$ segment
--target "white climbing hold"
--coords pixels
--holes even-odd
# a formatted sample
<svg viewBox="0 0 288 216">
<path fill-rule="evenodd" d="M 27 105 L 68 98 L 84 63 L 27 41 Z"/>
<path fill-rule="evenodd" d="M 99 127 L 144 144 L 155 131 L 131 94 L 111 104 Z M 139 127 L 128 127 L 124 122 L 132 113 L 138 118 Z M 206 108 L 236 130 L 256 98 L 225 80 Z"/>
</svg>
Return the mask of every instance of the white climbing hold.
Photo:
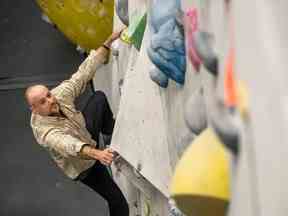
<svg viewBox="0 0 288 216">
<path fill-rule="evenodd" d="M 42 20 L 52 25 L 54 25 L 54 24 L 49 18 L 46 14 L 42 13 L 41 18 Z"/>
<path fill-rule="evenodd" d="M 84 54 L 85 53 L 85 49 L 83 48 L 79 45 L 77 45 L 76 49 L 80 54 Z"/>
</svg>

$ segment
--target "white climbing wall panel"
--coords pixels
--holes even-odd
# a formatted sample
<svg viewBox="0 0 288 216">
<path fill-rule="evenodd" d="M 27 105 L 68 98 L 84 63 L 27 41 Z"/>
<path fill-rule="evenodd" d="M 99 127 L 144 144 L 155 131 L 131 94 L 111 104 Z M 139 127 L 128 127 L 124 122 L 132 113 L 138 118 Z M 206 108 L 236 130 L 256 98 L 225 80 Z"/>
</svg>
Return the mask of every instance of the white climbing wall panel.
<svg viewBox="0 0 288 216">
<path fill-rule="evenodd" d="M 251 171 L 250 183 L 254 189 L 252 192 L 256 194 L 252 203 L 254 210 L 247 215 L 257 215 L 261 216 L 272 215 L 282 216 L 287 215 L 288 190 L 286 186 L 288 179 L 288 174 L 284 168 L 287 161 L 288 146 L 287 145 L 288 136 L 287 131 L 288 127 L 287 114 L 287 84 L 288 80 L 287 73 L 288 63 L 287 59 L 288 51 L 287 40 L 288 36 L 287 13 L 288 2 L 284 0 L 274 1 L 264 1 L 256 0 L 252 1 L 244 0 L 235 0 L 233 10 L 235 17 L 235 27 L 237 70 L 237 75 L 247 83 L 248 88 L 250 95 L 251 127 L 252 131 L 250 142 L 244 143 L 246 149 L 250 151 L 248 160 L 249 168 L 253 165 L 256 169 Z M 238 194 L 239 198 L 235 204 L 235 210 L 232 215 L 244 215 L 240 210 L 241 204 L 247 198 L 247 194 Z"/>
<path fill-rule="evenodd" d="M 114 131 L 112 146 L 119 153 L 144 176 L 150 181 L 154 181 L 156 186 L 165 193 L 168 194 L 168 184 L 171 173 L 171 169 L 169 163 L 169 154 L 167 146 L 167 137 L 165 129 L 161 102 L 159 94 L 159 88 L 153 85 L 146 70 L 151 66 L 146 53 L 146 50 L 142 48 L 135 64 L 126 72 L 120 106 Z M 165 170 L 165 175 L 159 175 L 159 170 Z M 147 38 L 145 33 L 143 46 Z M 159 165 L 158 169 L 156 169 L 155 164 Z"/>
<path fill-rule="evenodd" d="M 186 76 L 186 83 L 184 87 L 180 87 L 171 80 L 167 89 L 162 89 L 151 80 L 149 76 L 149 71 L 152 67 L 152 64 L 148 58 L 146 50 L 150 39 L 149 27 L 147 26 L 144 36 L 141 49 L 139 53 L 132 46 L 130 49 L 129 59 L 127 65 L 127 70 L 124 79 L 123 91 L 120 102 L 119 110 L 113 138 L 112 147 L 116 150 L 155 187 L 168 197 L 169 195 L 168 190 L 172 172 L 179 157 L 184 148 L 187 143 L 183 143 L 189 132 L 185 124 L 183 116 L 183 110 L 187 99 L 194 90 L 198 87 L 197 84 L 198 77 L 188 70 Z M 140 1 L 140 5 L 134 1 L 129 6 L 129 10 L 132 11 L 138 7 L 143 8 L 144 3 L 148 9 L 150 7 L 149 1 Z M 121 56 L 121 49 L 119 54 Z"/>
</svg>

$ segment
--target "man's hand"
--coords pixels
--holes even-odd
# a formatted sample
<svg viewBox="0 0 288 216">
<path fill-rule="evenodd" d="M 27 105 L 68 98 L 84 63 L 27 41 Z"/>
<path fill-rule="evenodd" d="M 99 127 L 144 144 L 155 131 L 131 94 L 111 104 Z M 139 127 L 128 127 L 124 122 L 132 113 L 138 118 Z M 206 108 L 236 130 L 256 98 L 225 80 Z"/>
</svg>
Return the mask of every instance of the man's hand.
<svg viewBox="0 0 288 216">
<path fill-rule="evenodd" d="M 114 43 L 112 42 L 119 38 L 121 34 L 124 29 L 125 28 L 121 29 L 120 31 L 113 32 L 103 44 L 108 47 L 110 48 L 112 43 Z"/>
<path fill-rule="evenodd" d="M 112 162 L 114 158 L 113 150 L 108 148 L 99 152 L 98 159 L 102 164 L 107 165 L 105 166 L 111 165 Z"/>
<path fill-rule="evenodd" d="M 87 158 L 87 157 L 91 159 L 99 160 L 102 164 L 106 165 L 110 165 L 112 162 L 114 158 L 114 152 L 113 150 L 108 148 L 104 150 L 100 150 L 96 149 L 93 147 L 89 145 L 85 145 L 82 149 L 81 151 L 81 155 Z"/>
</svg>

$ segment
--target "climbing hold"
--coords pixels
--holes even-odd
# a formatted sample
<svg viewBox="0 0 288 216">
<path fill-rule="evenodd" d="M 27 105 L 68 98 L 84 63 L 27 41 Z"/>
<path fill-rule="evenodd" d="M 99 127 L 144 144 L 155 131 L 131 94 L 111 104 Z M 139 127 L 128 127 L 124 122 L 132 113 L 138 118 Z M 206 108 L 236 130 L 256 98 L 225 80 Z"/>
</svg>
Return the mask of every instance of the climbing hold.
<svg viewBox="0 0 288 216">
<path fill-rule="evenodd" d="M 230 198 L 230 190 L 229 159 L 228 153 L 217 137 L 211 129 L 207 128 L 195 139 L 187 149 L 177 164 L 171 184 L 171 197 L 175 200 L 178 207 L 185 215 L 217 216 L 225 216 Z"/>
<path fill-rule="evenodd" d="M 151 205 L 150 201 L 149 201 L 145 199 L 144 204 L 144 216 L 151 216 Z"/>
<path fill-rule="evenodd" d="M 216 133 L 225 146 L 233 153 L 237 156 L 239 149 L 239 142 L 240 132 L 235 118 L 236 116 L 236 107 L 237 103 L 236 88 L 236 83 L 234 77 L 234 53 L 233 49 L 230 49 L 226 64 L 224 80 L 224 94 L 225 94 L 224 98 L 225 104 L 218 102 L 215 106 L 213 111 L 211 114 L 211 124 Z"/>
<path fill-rule="evenodd" d="M 169 81 L 168 77 L 160 70 L 154 66 L 154 68 L 149 71 L 150 77 L 151 79 L 161 87 L 163 88 L 167 88 Z"/>
<path fill-rule="evenodd" d="M 201 61 L 206 68 L 209 72 L 216 76 L 218 75 L 218 59 L 214 51 L 213 50 L 211 42 L 212 36 L 210 33 L 199 31 L 198 31 L 193 34 L 193 40 L 195 45 L 195 49 L 198 56 L 200 57 Z"/>
<path fill-rule="evenodd" d="M 122 88 L 123 90 L 124 79 L 120 79 L 118 83 L 118 88 L 120 97 L 122 94 L 122 90 L 123 92 Z"/>
<path fill-rule="evenodd" d="M 240 145 L 240 126 L 241 122 L 245 122 L 248 117 L 248 93 L 246 88 L 243 82 L 239 81 L 235 83 L 236 92 L 235 95 L 235 106 L 231 107 L 226 105 L 231 105 L 231 103 L 225 104 L 218 103 L 217 107 L 214 107 L 214 111 L 211 114 L 211 125 L 214 130 L 219 138 L 223 143 L 233 154 L 237 155 L 239 151 Z"/>
<path fill-rule="evenodd" d="M 76 48 L 77 51 L 82 55 L 86 52 L 85 49 L 84 50 L 81 46 L 77 45 Z"/>
<path fill-rule="evenodd" d="M 230 49 L 227 59 L 224 77 L 224 104 L 220 101 L 215 101 L 210 113 L 211 119 L 211 125 L 214 130 L 219 138 L 223 143 L 230 151 L 236 155 L 238 154 L 240 146 L 240 136 L 241 138 L 240 130 L 240 126 L 241 122 L 247 118 L 248 114 L 247 90 L 242 82 L 236 82 L 234 75 L 234 53 L 233 49 Z"/>
<path fill-rule="evenodd" d="M 120 39 L 124 42 L 128 44 L 131 44 L 132 43 L 130 35 L 128 33 L 128 28 L 127 28 L 123 30 L 121 34 Z"/>
<path fill-rule="evenodd" d="M 131 16 L 131 20 L 129 25 L 127 29 L 123 32 L 122 40 L 127 43 L 131 43 L 134 45 L 136 49 L 140 50 L 146 26 L 146 20 L 147 14 L 144 9 L 142 10 L 135 10 Z"/>
<path fill-rule="evenodd" d="M 113 23 L 114 1 L 86 0 L 73 0 L 69 1 L 59 0 L 36 0 L 37 4 L 39 5 L 42 10 L 57 27 L 65 36 L 75 44 L 79 45 L 88 51 L 91 49 L 95 49 L 99 47 L 106 39 L 112 32 Z"/>
<path fill-rule="evenodd" d="M 227 109 L 224 104 L 219 103 L 210 114 L 210 119 L 211 125 L 216 134 L 225 146 L 235 155 L 237 155 L 239 151 L 239 138 L 240 134 L 238 125 L 237 124 L 235 113 L 235 109 Z"/>
<path fill-rule="evenodd" d="M 241 117 L 245 122 L 249 116 L 249 103 L 248 105 L 249 95 L 247 86 L 245 82 L 241 80 L 238 80 L 236 84 L 236 89 L 237 89 L 236 93 L 237 103 L 236 107 Z"/>
<path fill-rule="evenodd" d="M 201 60 L 197 54 L 196 50 L 195 49 L 195 44 L 193 39 L 193 35 L 198 29 L 198 19 L 197 12 L 196 8 L 190 8 L 186 13 L 184 17 L 184 22 L 185 36 L 186 52 L 190 61 L 197 72 L 199 71 L 201 63 Z"/>
<path fill-rule="evenodd" d="M 164 73 L 167 77 L 172 79 L 176 82 L 182 85 L 184 84 L 185 80 L 186 62 L 183 25 L 179 20 L 179 14 L 181 9 L 180 0 L 156 0 L 152 1 L 150 16 L 151 14 L 150 21 L 151 37 L 150 44 L 147 50 L 150 60 L 154 63 L 156 67 Z"/>
<path fill-rule="evenodd" d="M 240 113 L 241 117 L 244 117 L 248 112 L 248 93 L 247 88 L 243 81 L 236 80 L 234 75 L 235 73 L 234 69 L 235 65 L 235 60 L 234 51 L 232 48 L 229 52 L 226 64 L 225 72 L 224 77 L 224 94 L 225 94 L 224 98 L 226 107 L 231 108 L 237 108 L 237 109 Z"/>
<path fill-rule="evenodd" d="M 54 27 L 55 26 L 53 22 L 51 21 L 47 15 L 42 13 L 41 18 L 42 20 L 51 25 Z"/>
<path fill-rule="evenodd" d="M 184 216 L 184 215 L 176 206 L 176 205 L 175 201 L 170 198 L 168 202 L 169 207 L 169 211 L 168 216 Z"/>
<path fill-rule="evenodd" d="M 121 21 L 127 26 L 129 25 L 129 13 L 128 0 L 116 0 L 115 4 L 116 10 L 116 12 Z"/>
<path fill-rule="evenodd" d="M 203 90 L 204 89 L 200 88 L 189 98 L 186 104 L 184 112 L 184 116 L 186 123 L 188 127 L 193 133 L 197 135 L 201 133 L 206 127 L 207 129 L 207 116 L 205 103 L 204 99 Z"/>
<path fill-rule="evenodd" d="M 237 104 L 236 88 L 236 84 L 234 76 L 234 51 L 232 48 L 229 52 L 228 58 L 227 59 L 225 71 L 224 82 L 225 105 L 228 107 L 235 107 Z"/>
</svg>

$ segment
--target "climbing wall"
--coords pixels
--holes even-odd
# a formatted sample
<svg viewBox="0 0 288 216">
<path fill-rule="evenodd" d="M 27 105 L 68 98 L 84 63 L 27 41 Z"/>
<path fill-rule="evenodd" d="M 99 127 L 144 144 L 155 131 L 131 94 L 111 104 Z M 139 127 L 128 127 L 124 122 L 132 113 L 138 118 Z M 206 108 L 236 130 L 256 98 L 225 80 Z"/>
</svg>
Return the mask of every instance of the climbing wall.
<svg viewBox="0 0 288 216">
<path fill-rule="evenodd" d="M 196 148 L 204 139 L 202 131 L 208 126 L 219 137 L 208 141 L 226 146 L 224 167 L 228 167 L 229 172 L 220 170 L 219 175 L 226 174 L 225 179 L 230 183 L 221 191 L 210 191 L 206 188 L 201 189 L 201 181 L 206 182 L 205 175 L 221 167 L 215 163 L 216 169 L 211 168 L 205 171 L 198 186 L 193 185 L 193 191 L 187 188 L 192 195 L 184 208 L 195 201 L 192 196 L 210 193 L 230 204 L 224 211 L 214 211 L 215 215 L 228 215 L 232 216 L 243 215 L 286 215 L 285 203 L 287 202 L 285 183 L 288 177 L 283 170 L 287 150 L 285 145 L 287 124 L 285 63 L 286 52 L 285 37 L 287 33 L 286 24 L 287 16 L 285 10 L 287 4 L 284 0 L 279 2 L 237 0 L 225 1 L 200 0 L 164 1 L 157 15 L 152 10 L 161 5 L 161 1 L 147 0 L 129 0 L 129 28 L 133 23 L 133 16 L 137 10 L 147 12 L 147 22 L 140 50 L 131 41 L 119 40 L 114 45 L 111 58 L 112 75 L 104 74 L 95 79 L 95 85 L 105 88 L 110 98 L 117 121 L 111 146 L 123 157 L 115 169 L 116 179 L 125 191 L 134 214 L 149 215 L 167 215 L 169 208 L 168 200 L 171 195 L 171 180 L 175 174 L 174 184 L 180 183 L 176 178 L 180 171 L 176 166 L 187 146 L 192 147 L 186 150 L 195 154 Z M 159 16 L 165 19 L 171 15 L 169 7 L 178 2 L 184 14 L 190 11 L 195 20 L 195 10 L 197 15 L 197 32 L 209 32 L 213 50 L 212 54 L 217 57 L 217 75 L 213 74 L 213 70 L 205 62 L 205 58 L 199 63 L 193 52 L 185 54 L 186 64 L 185 82 L 167 74 L 166 68 L 161 64 L 168 55 L 161 43 L 174 36 L 168 31 L 172 29 L 165 23 L 165 30 L 161 29 L 162 24 L 157 26 Z M 233 112 L 233 116 L 225 115 L 231 111 L 226 107 L 219 108 L 218 103 L 227 103 L 227 67 L 232 49 L 235 55 L 235 63 L 232 69 L 236 80 L 244 84 L 244 88 L 249 97 L 245 103 L 245 111 L 242 110 L 240 102 Z M 217 128 L 218 121 L 230 124 L 237 129 L 237 144 L 225 140 Z M 190 170 L 188 164 L 184 170 L 184 160 L 180 162 L 182 170 L 193 173 L 202 173 L 200 169 Z M 114 30 L 123 25 L 117 15 L 114 21 Z M 174 27 L 177 33 L 179 16 L 175 13 Z M 206 185 L 221 185 L 223 181 L 216 182 L 211 179 Z M 162 55 L 160 61 L 156 51 L 157 45 Z M 181 43 L 175 43 L 177 51 L 181 50 Z M 207 206 L 207 199 L 197 206 Z M 177 192 L 173 186 L 172 195 L 176 198 Z M 184 22 L 184 32 L 187 39 L 187 27 Z M 175 57 L 165 63 L 177 62 Z M 194 181 L 196 176 L 186 178 Z M 192 63 L 190 54 L 196 59 Z M 165 31 L 170 33 L 165 35 L 160 35 Z M 193 163 L 198 163 L 194 156 Z M 183 53 L 179 52 L 178 57 Z"/>
<path fill-rule="evenodd" d="M 287 51 L 287 14 L 285 10 L 288 4 L 285 0 L 275 2 L 269 1 L 237 1 L 234 2 L 233 11 L 235 15 L 235 32 L 237 56 L 237 75 L 246 81 L 249 89 L 250 97 L 251 122 L 250 129 L 250 142 L 243 143 L 249 154 L 248 169 L 255 168 L 254 170 L 249 170 L 251 188 L 249 188 L 254 195 L 251 203 L 254 209 L 250 213 L 244 215 L 287 215 L 287 210 L 286 206 L 287 200 L 287 189 L 285 185 L 287 181 L 288 175 L 283 169 L 287 159 L 287 96 L 287 77 L 286 73 L 287 63 L 286 57 Z M 239 209 L 249 194 L 242 193 L 242 195 L 238 194 L 238 201 L 235 209 Z M 236 211 L 231 215 L 240 215 L 240 211 Z M 245 16 L 241 15 L 241 11 L 245 11 Z"/>
<path fill-rule="evenodd" d="M 130 205 L 131 215 L 141 214 L 142 215 L 168 215 L 168 209 L 169 185 L 173 169 L 180 154 L 187 144 L 184 138 L 190 137 L 189 132 L 185 125 L 184 119 L 178 114 L 183 112 L 183 105 L 189 95 L 189 91 L 192 90 L 193 85 L 181 87 L 171 81 L 169 88 L 164 90 L 158 87 L 149 77 L 149 69 L 153 66 L 147 55 L 147 49 L 150 39 L 149 28 L 146 26 L 142 45 L 139 51 L 132 45 L 120 40 L 114 43 L 111 57 L 112 71 L 112 75 L 105 73 L 97 72 L 94 81 L 95 88 L 104 89 L 109 96 L 111 101 L 113 110 L 117 117 L 114 135 L 112 143 L 112 147 L 118 151 L 125 160 L 122 164 L 123 168 L 117 171 L 114 167 L 114 179 L 120 186 L 126 195 Z M 129 11 L 131 16 L 139 11 L 143 10 L 148 11 L 149 7 L 149 1 L 129 1 Z M 119 19 L 115 16 L 114 21 L 114 29 L 118 29 L 123 25 Z M 193 74 L 186 73 L 186 79 L 188 83 L 196 82 L 198 78 L 192 79 Z M 181 149 L 176 147 L 176 145 L 181 146 Z M 160 176 L 158 170 L 162 170 Z M 110 86 L 107 80 L 111 81 Z M 180 136 L 177 133 L 181 131 Z M 157 163 L 159 167 L 155 166 Z"/>
<path fill-rule="evenodd" d="M 287 8 L 288 4 L 285 0 L 276 1 L 220 0 L 125 0 L 105 1 L 47 1 L 37 0 L 47 19 L 83 51 L 98 47 L 112 31 L 112 21 L 114 30 L 118 30 L 125 25 L 129 27 L 113 45 L 109 63 L 98 70 L 94 80 L 94 87 L 105 92 L 117 119 L 111 145 L 120 155 L 112 167 L 115 181 L 120 185 L 129 203 L 131 215 L 176 215 L 171 201 L 171 196 L 180 209 L 188 215 L 210 216 L 239 215 L 244 216 L 286 215 L 287 191 L 285 186 L 288 176 L 283 168 L 286 161 L 287 120 L 286 69 Z"/>
<path fill-rule="evenodd" d="M 141 48 L 137 49 L 130 43 L 120 40 L 114 43 L 111 57 L 112 63 L 112 77 L 103 73 L 98 74 L 94 81 L 95 87 L 103 86 L 104 80 L 111 80 L 111 86 L 106 87 L 107 94 L 111 96 L 113 111 L 118 116 L 111 146 L 124 158 L 113 171 L 118 174 L 114 178 L 126 193 L 132 211 L 132 215 L 140 212 L 144 215 L 167 215 L 169 210 L 168 199 L 170 195 L 169 189 L 173 173 L 176 165 L 185 148 L 189 145 L 195 134 L 189 130 L 185 122 L 184 113 L 191 109 L 188 102 L 191 96 L 212 79 L 211 75 L 203 68 L 197 73 L 187 58 L 185 78 L 185 84 L 182 85 L 170 80 L 167 88 L 160 87 L 152 81 L 149 72 L 155 67 L 147 54 L 153 35 L 150 27 L 151 11 L 156 1 L 145 1 L 129 1 L 129 13 L 130 19 L 135 11 L 147 11 L 147 23 L 144 34 Z M 192 7 L 196 8 L 199 14 L 199 26 L 205 30 L 214 32 L 216 38 L 222 39 L 215 42 L 218 51 L 225 47 L 223 30 L 216 27 L 223 23 L 223 5 L 213 4 L 209 1 L 182 1 L 182 10 L 186 11 Z M 114 20 L 114 29 L 118 29 L 123 25 L 117 16 Z M 222 15 L 219 19 L 213 19 L 214 15 Z M 224 52 L 218 55 L 225 56 Z"/>
<path fill-rule="evenodd" d="M 164 194 L 168 196 L 169 183 L 173 169 L 182 150 L 177 147 L 182 145 L 182 141 L 188 133 L 182 114 L 184 105 L 189 94 L 198 85 L 193 85 L 193 80 L 196 84 L 197 77 L 192 80 L 193 73 L 186 73 L 186 82 L 185 86 L 179 86 L 171 80 L 168 89 L 162 89 L 151 80 L 149 76 L 149 71 L 153 66 L 147 55 L 147 50 L 150 40 L 150 36 L 149 27 L 147 26 L 145 32 L 140 51 L 138 51 L 130 44 L 130 49 L 129 58 L 124 79 L 123 92 L 120 103 L 112 145 L 127 161 Z M 142 1 L 135 4 L 135 10 L 139 7 L 149 9 L 149 2 Z M 126 56 L 127 56 L 127 45 L 123 48 Z M 159 170 L 164 170 L 163 174 L 159 175 Z M 121 49 L 118 57 L 121 58 Z M 156 163 L 160 167 L 155 167 Z"/>
</svg>

